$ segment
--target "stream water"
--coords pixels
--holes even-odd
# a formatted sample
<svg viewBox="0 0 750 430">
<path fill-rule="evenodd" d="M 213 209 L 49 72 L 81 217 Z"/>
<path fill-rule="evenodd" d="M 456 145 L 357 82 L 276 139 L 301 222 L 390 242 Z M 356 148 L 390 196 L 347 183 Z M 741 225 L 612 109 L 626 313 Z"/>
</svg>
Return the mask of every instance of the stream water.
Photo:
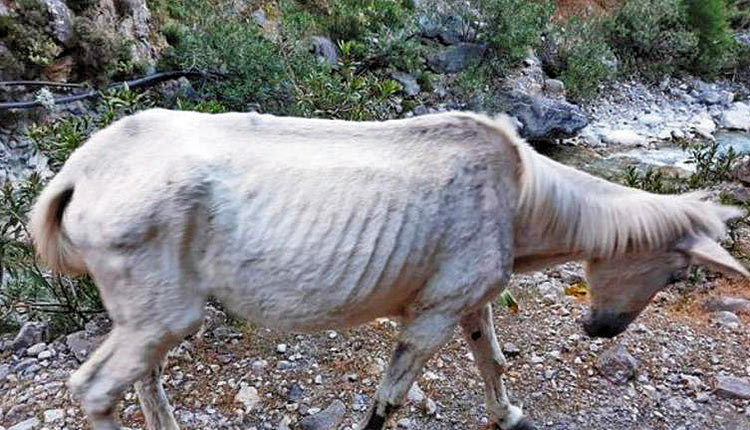
<svg viewBox="0 0 750 430">
<path fill-rule="evenodd" d="M 656 169 L 669 176 L 688 177 L 695 171 L 694 164 L 688 163 L 689 153 L 678 146 L 672 145 L 665 145 L 654 149 L 642 148 L 612 149 L 595 150 L 590 148 L 578 146 L 558 146 L 548 149 L 545 154 L 561 162 L 615 182 L 622 182 L 626 168 L 630 165 L 642 170 L 649 168 Z M 719 145 L 720 151 L 725 151 L 732 147 L 738 154 L 750 154 L 750 133 L 722 131 L 715 134 L 715 138 Z"/>
</svg>

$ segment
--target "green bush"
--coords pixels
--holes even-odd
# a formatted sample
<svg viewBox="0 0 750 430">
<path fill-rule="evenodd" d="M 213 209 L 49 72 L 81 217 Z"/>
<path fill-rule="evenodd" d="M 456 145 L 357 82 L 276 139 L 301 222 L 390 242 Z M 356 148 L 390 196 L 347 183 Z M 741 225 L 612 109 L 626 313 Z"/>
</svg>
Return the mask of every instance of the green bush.
<svg viewBox="0 0 750 430">
<path fill-rule="evenodd" d="M 285 67 L 275 45 L 263 37 L 256 28 L 240 21 L 213 17 L 198 28 L 184 33 L 177 44 L 167 55 L 164 60 L 168 67 L 183 70 L 194 70 L 218 72 L 228 76 L 224 79 L 205 85 L 203 89 L 206 96 L 220 100 L 230 109 L 244 111 L 249 103 L 266 103 L 274 101 L 284 91 L 284 84 L 288 79 Z"/>
<path fill-rule="evenodd" d="M 324 26 L 327 33 L 334 41 L 341 41 L 364 40 L 367 36 L 380 33 L 389 29 L 396 29 L 402 27 L 410 17 L 414 9 L 414 3 L 410 0 L 340 0 L 330 2 L 331 7 L 330 15 L 323 19 Z"/>
<path fill-rule="evenodd" d="M 683 0 L 629 0 L 622 6 L 606 25 L 609 30 L 609 43 L 625 66 L 626 72 L 639 72 L 659 76 L 664 73 L 672 73 L 678 68 L 691 64 L 696 54 L 697 39 L 688 24 L 686 10 Z"/>
<path fill-rule="evenodd" d="M 481 15 L 485 21 L 484 30 L 479 36 L 480 41 L 487 44 L 493 51 L 501 67 L 513 66 L 519 61 L 529 54 L 530 50 L 538 45 L 542 34 L 548 26 L 554 10 L 554 3 L 549 1 L 501 0 L 478 0 L 477 4 Z"/>
<path fill-rule="evenodd" d="M 695 60 L 695 67 L 699 72 L 710 75 L 714 75 L 732 65 L 737 51 L 736 43 L 729 29 L 725 4 L 725 0 L 685 0 L 687 4 L 687 9 L 691 24 L 696 31 L 698 39 L 698 55 Z"/>
<path fill-rule="evenodd" d="M 590 97 L 596 94 L 600 83 L 614 78 L 617 70 L 617 58 L 607 42 L 606 35 L 606 21 L 594 18 L 584 21 L 574 18 L 565 25 L 564 29 L 559 28 L 547 36 L 551 39 L 547 43 L 554 46 L 555 52 L 548 52 L 547 55 L 555 58 L 542 58 L 546 70 L 554 77 L 559 77 L 564 83 L 569 96 L 574 99 L 580 99 Z"/>
<path fill-rule="evenodd" d="M 726 0 L 727 8 L 727 18 L 732 28 L 738 30 L 746 30 L 750 29 L 750 0 Z"/>
</svg>

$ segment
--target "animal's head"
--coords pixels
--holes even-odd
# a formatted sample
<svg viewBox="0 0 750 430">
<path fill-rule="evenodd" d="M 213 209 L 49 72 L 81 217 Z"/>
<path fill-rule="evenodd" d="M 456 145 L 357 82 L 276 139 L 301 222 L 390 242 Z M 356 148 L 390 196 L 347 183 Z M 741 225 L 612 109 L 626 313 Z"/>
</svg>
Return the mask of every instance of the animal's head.
<svg viewBox="0 0 750 430">
<path fill-rule="evenodd" d="M 689 234 L 670 245 L 666 249 L 606 259 L 591 259 L 587 265 L 587 276 L 592 294 L 591 311 L 584 321 L 584 327 L 587 334 L 593 337 L 612 337 L 622 332 L 641 312 L 655 294 L 672 282 L 683 278 L 691 265 L 695 264 L 704 266 L 730 276 L 749 276 L 748 271 L 714 240 L 704 235 Z"/>
</svg>

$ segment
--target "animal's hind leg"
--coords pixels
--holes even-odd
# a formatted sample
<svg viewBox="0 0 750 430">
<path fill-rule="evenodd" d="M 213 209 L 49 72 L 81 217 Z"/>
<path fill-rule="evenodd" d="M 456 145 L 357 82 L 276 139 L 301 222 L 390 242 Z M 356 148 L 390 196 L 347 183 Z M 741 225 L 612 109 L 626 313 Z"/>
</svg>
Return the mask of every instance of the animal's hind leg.
<svg viewBox="0 0 750 430">
<path fill-rule="evenodd" d="M 485 384 L 485 394 L 487 409 L 493 421 L 502 430 L 533 430 L 534 426 L 529 419 L 523 416 L 521 409 L 511 404 L 508 398 L 502 377 L 507 366 L 507 362 L 499 346 L 494 329 L 491 304 L 488 303 L 480 309 L 465 316 L 460 323 L 464 336 L 470 347 Z"/>
<path fill-rule="evenodd" d="M 375 401 L 365 421 L 359 428 L 366 430 L 381 430 L 390 414 L 399 407 L 408 390 L 419 375 L 424 365 L 433 354 L 450 339 L 457 323 L 454 319 L 441 315 L 423 315 L 408 323 L 404 328 L 394 351 L 390 365 L 386 371 L 377 393 Z"/>
<path fill-rule="evenodd" d="M 122 394 L 129 386 L 144 376 L 161 361 L 169 348 L 179 339 L 159 327 L 139 326 L 137 328 L 115 323 L 115 326 L 107 339 L 79 369 L 70 378 L 69 385 L 74 395 L 80 399 L 94 430 L 110 430 L 120 428 L 115 412 L 116 405 Z"/>
<path fill-rule="evenodd" d="M 171 430 L 178 430 L 179 427 L 174 417 L 161 381 L 162 372 L 166 365 L 166 359 L 149 371 L 146 376 L 135 383 L 135 387 L 146 423 L 148 429 Z"/>
</svg>

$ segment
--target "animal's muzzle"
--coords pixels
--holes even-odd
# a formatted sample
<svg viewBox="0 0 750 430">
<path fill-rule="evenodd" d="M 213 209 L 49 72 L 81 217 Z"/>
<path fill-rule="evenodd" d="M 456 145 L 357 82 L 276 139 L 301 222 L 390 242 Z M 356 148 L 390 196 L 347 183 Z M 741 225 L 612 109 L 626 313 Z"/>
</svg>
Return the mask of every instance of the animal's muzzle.
<svg viewBox="0 0 750 430">
<path fill-rule="evenodd" d="M 598 337 L 611 338 L 624 331 L 631 322 L 639 315 L 639 311 L 622 313 L 618 313 L 607 311 L 602 311 L 592 310 L 589 315 L 585 318 L 583 323 L 584 329 L 588 336 L 593 337 Z"/>
</svg>

